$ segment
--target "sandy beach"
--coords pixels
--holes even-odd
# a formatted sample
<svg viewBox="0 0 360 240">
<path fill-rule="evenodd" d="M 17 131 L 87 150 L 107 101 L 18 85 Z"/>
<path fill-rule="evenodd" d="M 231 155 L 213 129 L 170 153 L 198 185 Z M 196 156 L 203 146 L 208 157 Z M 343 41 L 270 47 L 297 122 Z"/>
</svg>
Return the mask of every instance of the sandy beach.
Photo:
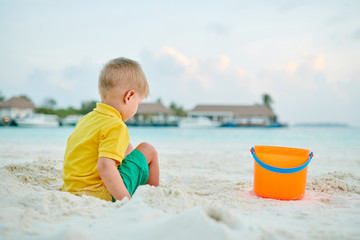
<svg viewBox="0 0 360 240">
<path fill-rule="evenodd" d="M 126 199 L 113 203 L 86 196 L 78 197 L 58 190 L 62 187 L 62 158 L 66 142 L 59 144 L 38 140 L 34 142 L 15 144 L 2 142 L 0 152 L 1 161 L 0 170 L 1 181 L 0 186 L 0 239 L 7 239 L 360 239 L 360 176 L 358 172 L 360 160 L 353 156 L 335 156 L 331 157 L 318 152 L 309 166 L 306 194 L 304 200 L 292 201 L 283 201 L 259 198 L 252 193 L 253 175 L 253 161 L 247 146 L 239 146 L 238 151 L 230 151 L 233 147 L 217 149 L 204 145 L 197 148 L 183 145 L 173 150 L 166 144 L 158 144 L 161 174 L 160 187 L 141 186 L 130 201 Z"/>
</svg>

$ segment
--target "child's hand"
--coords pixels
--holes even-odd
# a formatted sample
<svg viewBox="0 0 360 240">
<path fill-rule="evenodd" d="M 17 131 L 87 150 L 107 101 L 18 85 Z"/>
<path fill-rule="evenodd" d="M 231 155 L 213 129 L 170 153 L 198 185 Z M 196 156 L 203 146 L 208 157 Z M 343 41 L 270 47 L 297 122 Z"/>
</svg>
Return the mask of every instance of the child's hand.
<svg viewBox="0 0 360 240">
<path fill-rule="evenodd" d="M 108 158 L 104 158 L 102 157 L 98 159 L 98 161 L 97 168 L 101 178 L 109 192 L 116 200 L 121 200 L 125 197 L 131 198 L 130 194 L 126 188 L 118 170 L 116 167 L 116 161 L 112 159 Z"/>
</svg>

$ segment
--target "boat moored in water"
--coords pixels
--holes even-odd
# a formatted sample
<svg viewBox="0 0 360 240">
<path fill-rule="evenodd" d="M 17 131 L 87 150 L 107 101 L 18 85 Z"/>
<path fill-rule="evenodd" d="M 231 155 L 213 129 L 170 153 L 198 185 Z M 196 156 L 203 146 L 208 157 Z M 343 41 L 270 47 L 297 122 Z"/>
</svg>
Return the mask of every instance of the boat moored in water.
<svg viewBox="0 0 360 240">
<path fill-rule="evenodd" d="M 195 127 L 193 128 L 202 127 L 218 127 L 222 124 L 220 123 L 215 121 L 211 121 L 209 118 L 205 117 L 186 117 L 179 121 L 179 127 Z"/>
<path fill-rule="evenodd" d="M 16 119 L 15 121 L 18 126 L 23 127 L 56 127 L 60 126 L 60 123 L 58 118 L 56 115 L 44 114 L 33 114 L 24 118 Z"/>
</svg>

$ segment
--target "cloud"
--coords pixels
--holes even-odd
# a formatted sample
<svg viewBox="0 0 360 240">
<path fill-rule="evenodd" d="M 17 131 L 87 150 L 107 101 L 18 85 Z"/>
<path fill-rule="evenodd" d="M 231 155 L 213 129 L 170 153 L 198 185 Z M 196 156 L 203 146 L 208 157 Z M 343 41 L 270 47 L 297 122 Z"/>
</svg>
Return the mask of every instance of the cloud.
<svg viewBox="0 0 360 240">
<path fill-rule="evenodd" d="M 278 86 L 277 84 L 272 84 L 275 82 L 282 85 L 286 84 L 287 85 L 292 86 L 306 90 L 316 90 L 318 87 L 317 80 L 325 80 L 325 75 L 324 56 L 321 54 L 304 54 L 301 59 L 295 60 L 291 60 L 282 66 L 276 65 L 259 71 L 261 76 L 257 76 L 258 79 L 267 78 L 271 84 L 265 87 Z M 258 91 L 264 91 L 263 89 Z"/>
<path fill-rule="evenodd" d="M 151 90 L 151 94 L 153 98 L 162 98 L 165 102 L 176 101 L 189 107 L 200 103 L 241 104 L 241 100 L 245 102 L 248 95 L 249 95 L 242 84 L 246 82 L 244 78 L 246 74 L 243 68 L 232 63 L 230 57 L 224 54 L 216 56 L 206 56 L 204 55 L 191 57 L 184 54 L 173 47 L 166 46 L 156 52 L 143 51 L 142 56 L 144 70 L 148 78 Z"/>
<path fill-rule="evenodd" d="M 229 69 L 230 65 L 230 58 L 228 56 L 224 55 L 223 55 L 219 57 L 219 61 L 218 68 L 220 71 L 227 71 Z"/>
<path fill-rule="evenodd" d="M 185 67 L 189 67 L 190 63 L 190 60 L 184 55 L 178 51 L 174 48 L 168 46 L 164 46 L 157 55 L 158 57 L 165 56 L 170 56 L 172 57 L 182 65 Z"/>
<path fill-rule="evenodd" d="M 236 67 L 236 69 L 235 70 L 237 75 L 239 79 L 243 79 L 246 75 L 245 71 L 240 67 Z"/>
<path fill-rule="evenodd" d="M 261 95 L 266 92 L 274 98 L 274 108 L 281 121 L 300 122 L 311 122 L 313 118 L 317 121 L 345 121 L 342 119 L 356 118 L 356 114 L 344 107 L 346 105 L 355 107 L 359 100 L 351 87 L 354 82 L 348 82 L 344 85 L 339 82 L 332 82 L 328 80 L 329 76 L 325 55 L 321 53 L 304 53 L 301 57 L 290 60 L 282 64 L 276 61 L 269 66 L 259 64 L 258 68 L 250 68 L 236 64 L 227 54 L 190 56 L 173 47 L 168 46 L 154 52 L 144 51 L 142 55 L 142 63 L 150 85 L 152 97 L 151 101 L 161 98 L 166 105 L 173 101 L 189 109 L 198 104 L 237 104 L 244 105 L 248 104 L 261 103 Z M 333 116 L 335 111 L 341 115 Z M 358 100 L 350 101 L 353 97 Z M 352 94 L 350 98 L 347 94 Z"/>
<path fill-rule="evenodd" d="M 287 63 L 285 67 L 285 71 L 290 74 L 291 74 L 291 75 L 295 73 L 298 67 L 298 65 L 293 61 L 291 61 Z"/>
<path fill-rule="evenodd" d="M 321 71 L 325 70 L 324 69 L 324 56 L 320 54 L 315 56 L 314 57 L 313 62 L 313 66 L 314 70 Z"/>
<path fill-rule="evenodd" d="M 276 65 L 275 62 L 273 67 L 263 68 L 255 72 L 251 72 L 253 84 L 249 85 L 252 92 L 260 94 L 267 91 L 275 100 L 275 111 L 279 114 L 280 120 L 295 122 L 309 122 L 313 121 L 336 122 L 342 122 L 346 121 L 359 122 L 359 116 L 352 110 L 357 108 L 360 99 L 355 91 L 360 82 L 360 72 L 353 74 L 351 78 L 345 82 L 340 80 L 336 81 L 329 81 L 333 72 L 325 64 L 327 60 L 323 54 L 319 53 L 308 53 L 297 59 L 291 60 L 282 65 Z"/>
<path fill-rule="evenodd" d="M 309 116 L 311 115 L 318 119 L 325 121 L 331 119 L 334 111 L 342 112 L 344 117 L 350 115 L 341 105 L 350 103 L 345 94 L 349 92 L 349 84 L 345 87 L 338 83 L 328 81 L 328 75 L 325 55 L 321 53 L 305 53 L 300 58 L 291 60 L 282 65 L 275 62 L 269 66 L 260 65 L 256 68 L 249 69 L 234 63 L 229 55 L 224 54 L 218 55 L 209 55 L 189 56 L 174 48 L 168 46 L 154 52 L 144 51 L 142 55 L 142 62 L 149 81 L 153 100 L 161 98 L 166 105 L 173 101 L 189 109 L 198 104 L 248 104 L 261 103 L 261 95 L 266 92 L 270 94 L 275 101 L 274 107 L 281 120 L 295 122 L 310 121 Z M 339 117 L 338 122 L 343 118 Z"/>
<path fill-rule="evenodd" d="M 58 69 L 47 70 L 35 68 L 27 75 L 25 84 L 18 85 L 18 94 L 22 93 L 27 95 L 38 105 L 42 103 L 45 98 L 55 98 L 59 107 L 75 106 L 79 106 L 81 102 L 95 99 L 99 99 L 97 91 L 97 80 L 99 67 L 88 61 L 84 61 L 74 65 L 70 65 L 66 67 Z"/>
<path fill-rule="evenodd" d="M 167 106 L 172 100 L 190 110 L 197 104 L 249 104 L 260 103 L 260 97 L 265 92 L 270 94 L 275 101 L 274 108 L 281 121 L 301 122 L 309 121 L 313 118 L 322 121 L 336 120 L 341 122 L 348 119 L 354 122 L 359 122 L 359 116 L 352 111 L 360 104 L 357 92 L 360 76 L 360 71 L 350 71 L 349 76 L 345 76 L 346 81 L 341 78 L 335 78 L 336 81 L 331 80 L 333 76 L 342 66 L 334 67 L 336 62 L 331 62 L 331 57 L 322 53 L 305 53 L 301 56 L 283 61 L 278 60 L 265 64 L 261 62 L 256 65 L 240 65 L 228 54 L 224 53 L 216 55 L 189 55 L 171 46 L 165 46 L 156 51 L 145 50 L 141 53 L 140 61 L 150 84 L 151 98 L 147 101 L 154 101 L 160 97 Z M 75 64 L 71 64 L 57 68 L 34 68 L 25 75 L 24 84 L 12 84 L 17 87 L 17 94 L 28 94 L 38 106 L 44 99 L 50 97 L 56 99 L 59 107 L 66 107 L 70 105 L 77 107 L 83 101 L 88 100 L 99 99 L 97 89 L 97 81 L 101 65 L 90 60 L 83 60 Z M 10 95 L 6 91 L 2 94 Z M 3 86 L 9 86 L 10 82 Z"/>
</svg>

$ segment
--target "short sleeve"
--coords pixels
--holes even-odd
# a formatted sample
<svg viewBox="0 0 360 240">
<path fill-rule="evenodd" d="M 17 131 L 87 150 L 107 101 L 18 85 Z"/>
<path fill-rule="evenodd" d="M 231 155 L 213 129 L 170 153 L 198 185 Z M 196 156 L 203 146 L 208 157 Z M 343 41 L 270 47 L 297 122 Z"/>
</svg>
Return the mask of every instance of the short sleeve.
<svg viewBox="0 0 360 240">
<path fill-rule="evenodd" d="M 100 133 L 99 148 L 99 153 L 98 158 L 103 157 L 110 158 L 115 160 L 121 163 L 124 157 L 127 148 L 129 144 L 129 137 L 127 128 L 125 124 L 118 123 L 109 127 L 105 130 Z"/>
</svg>

